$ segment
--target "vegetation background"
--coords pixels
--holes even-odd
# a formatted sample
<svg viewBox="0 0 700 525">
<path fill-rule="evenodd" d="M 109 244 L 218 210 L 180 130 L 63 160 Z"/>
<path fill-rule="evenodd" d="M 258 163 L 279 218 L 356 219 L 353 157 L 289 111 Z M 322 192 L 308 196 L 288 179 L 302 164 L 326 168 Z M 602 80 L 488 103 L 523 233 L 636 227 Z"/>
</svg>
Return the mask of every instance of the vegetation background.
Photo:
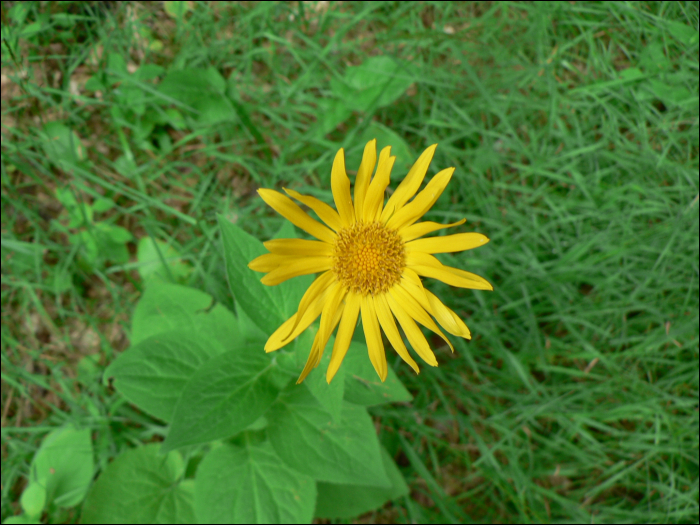
<svg viewBox="0 0 700 525">
<path fill-rule="evenodd" d="M 373 409 L 378 432 L 408 480 L 412 495 L 358 519 L 362 522 L 582 523 L 587 522 L 698 523 L 698 4 L 694 2 L 285 2 L 2 2 L 2 519 L 17 514 L 31 459 L 46 432 L 70 423 L 93 431 L 98 471 L 126 447 L 161 439 L 163 427 L 131 407 L 101 381 L 101 370 L 128 346 L 130 313 L 149 279 L 166 279 L 203 289 L 231 308 L 215 217 L 219 211 L 259 238 L 268 239 L 283 223 L 255 194 L 257 187 L 294 187 L 330 201 L 330 164 L 338 147 L 346 147 L 349 169 L 356 169 L 365 141 L 374 138 L 395 148 L 395 181 L 427 145 L 440 143 L 431 171 L 456 165 L 455 179 L 428 217 L 445 223 L 467 217 L 467 231 L 480 231 L 492 239 L 486 247 L 444 261 L 489 278 L 495 292 L 455 290 L 430 281 L 428 285 L 466 320 L 475 337 L 452 355 L 436 341 L 440 368 L 424 368 L 418 377 L 393 354 L 390 361 L 415 398 L 411 404 Z M 46 522 L 75 522 L 81 518 L 76 509 L 44 515 Z"/>
</svg>

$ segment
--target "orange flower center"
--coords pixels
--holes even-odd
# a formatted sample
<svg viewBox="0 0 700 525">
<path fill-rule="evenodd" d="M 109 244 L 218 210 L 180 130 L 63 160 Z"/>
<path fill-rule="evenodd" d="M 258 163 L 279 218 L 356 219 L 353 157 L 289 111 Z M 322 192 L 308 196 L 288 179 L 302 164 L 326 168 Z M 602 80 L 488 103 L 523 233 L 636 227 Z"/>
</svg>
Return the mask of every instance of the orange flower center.
<svg viewBox="0 0 700 525">
<path fill-rule="evenodd" d="M 369 224 L 357 223 L 350 227 L 342 229 L 338 233 L 333 256 L 334 261 L 333 270 L 339 282 L 345 285 L 349 290 L 362 295 L 384 293 L 400 280 L 401 275 L 404 265 L 404 255 L 403 242 L 400 236 L 393 230 L 388 229 L 379 223 L 375 222 Z"/>
</svg>

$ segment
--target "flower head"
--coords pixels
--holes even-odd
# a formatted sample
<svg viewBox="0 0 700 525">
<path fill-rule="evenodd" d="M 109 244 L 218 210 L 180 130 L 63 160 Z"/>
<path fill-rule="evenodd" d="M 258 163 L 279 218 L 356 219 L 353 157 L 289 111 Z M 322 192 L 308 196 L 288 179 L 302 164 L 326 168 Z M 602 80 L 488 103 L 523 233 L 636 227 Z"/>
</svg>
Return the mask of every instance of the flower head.
<svg viewBox="0 0 700 525">
<path fill-rule="evenodd" d="M 255 259 L 248 265 L 253 270 L 267 273 L 260 282 L 272 286 L 301 275 L 320 273 L 302 297 L 297 311 L 270 336 L 265 347 L 266 352 L 274 351 L 291 342 L 320 316 L 320 323 L 306 365 L 298 379 L 299 384 L 319 362 L 330 336 L 339 324 L 326 377 L 329 383 L 339 368 L 348 349 L 359 317 L 361 317 L 371 361 L 382 382 L 387 378 L 387 365 L 381 334 L 383 330 L 396 353 L 418 373 L 418 366 L 407 350 L 395 321 L 400 325 L 413 349 L 428 365 L 437 366 L 437 360 L 416 321 L 437 334 L 454 350 L 450 342 L 434 321 L 451 335 L 471 339 L 470 331 L 461 319 L 423 286 L 421 277 L 434 278 L 456 287 L 485 290 L 494 289 L 484 278 L 471 273 L 443 265 L 433 254 L 467 250 L 486 244 L 489 239 L 480 233 L 461 233 L 438 237 L 420 238 L 431 232 L 463 224 L 465 220 L 445 225 L 432 222 L 417 222 L 433 205 L 447 186 L 455 168 L 443 169 L 418 193 L 437 145 L 433 145 L 426 149 L 385 204 L 384 195 L 395 159 L 386 146 L 377 159 L 375 139 L 365 145 L 363 157 L 355 180 L 353 201 L 342 148 L 336 154 L 331 173 L 331 187 L 337 211 L 316 198 L 285 189 L 286 193 L 315 212 L 325 225 L 312 218 L 289 197 L 270 189 L 257 190 L 264 201 L 283 216 L 318 240 L 278 239 L 263 243 L 270 252 Z"/>
</svg>

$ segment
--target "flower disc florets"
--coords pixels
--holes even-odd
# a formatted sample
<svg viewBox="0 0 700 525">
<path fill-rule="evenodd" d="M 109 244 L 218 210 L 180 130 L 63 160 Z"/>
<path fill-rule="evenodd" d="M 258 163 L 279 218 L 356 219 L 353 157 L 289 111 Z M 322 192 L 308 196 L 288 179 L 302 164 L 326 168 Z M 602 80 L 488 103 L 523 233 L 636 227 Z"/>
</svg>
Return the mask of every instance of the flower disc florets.
<svg viewBox="0 0 700 525">
<path fill-rule="evenodd" d="M 404 251 L 402 238 L 394 230 L 388 229 L 378 222 L 368 223 L 357 223 L 350 227 L 339 231 L 334 249 L 332 270 L 336 275 L 339 282 L 346 286 L 348 290 L 361 295 L 384 293 L 399 282 L 404 265 Z"/>
</svg>

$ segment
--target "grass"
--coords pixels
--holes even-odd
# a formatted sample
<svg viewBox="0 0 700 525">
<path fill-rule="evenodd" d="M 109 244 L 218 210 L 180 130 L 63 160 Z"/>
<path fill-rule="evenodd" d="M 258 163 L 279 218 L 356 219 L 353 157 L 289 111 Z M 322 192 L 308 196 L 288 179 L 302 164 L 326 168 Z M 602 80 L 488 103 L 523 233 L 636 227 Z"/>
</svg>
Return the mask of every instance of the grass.
<svg viewBox="0 0 700 525">
<path fill-rule="evenodd" d="M 412 488 L 411 496 L 361 518 L 362 522 L 574 522 L 692 523 L 698 520 L 698 13 L 696 2 L 414 3 L 196 3 L 182 17 L 166 13 L 161 3 L 7 3 L 2 8 L 2 519 L 15 514 L 31 458 L 46 432 L 72 421 L 93 429 L 100 467 L 130 445 L 151 440 L 163 430 L 100 383 L 100 372 L 128 343 L 130 314 L 143 286 L 143 238 L 184 260 L 175 279 L 205 290 L 230 307 L 215 217 L 221 211 L 264 240 L 282 224 L 255 195 L 256 188 L 290 186 L 329 200 L 330 164 L 338 146 L 357 159 L 367 132 L 392 138 L 399 153 L 395 180 L 427 145 L 440 143 L 430 172 L 456 165 L 455 179 L 428 217 L 444 223 L 466 217 L 468 229 L 485 233 L 492 242 L 475 252 L 442 259 L 490 279 L 494 293 L 457 290 L 431 282 L 434 291 L 465 318 L 475 337 L 468 344 L 457 340 L 455 355 L 438 348 L 439 367 L 415 375 L 396 358 L 390 361 L 416 398 L 410 405 L 374 409 L 383 442 L 394 454 Z M 229 117 L 219 120 L 155 89 L 166 73 L 190 68 L 214 68 L 226 81 Z M 343 105 L 342 86 L 348 70 L 375 56 L 390 56 L 406 86 L 391 104 L 376 101 L 361 110 Z M 163 67 L 152 80 L 133 73 L 146 63 Z M 74 510 L 46 517 L 54 523 L 79 520 Z M 119 227 L 131 233 L 127 241 L 104 240 Z"/>
</svg>

